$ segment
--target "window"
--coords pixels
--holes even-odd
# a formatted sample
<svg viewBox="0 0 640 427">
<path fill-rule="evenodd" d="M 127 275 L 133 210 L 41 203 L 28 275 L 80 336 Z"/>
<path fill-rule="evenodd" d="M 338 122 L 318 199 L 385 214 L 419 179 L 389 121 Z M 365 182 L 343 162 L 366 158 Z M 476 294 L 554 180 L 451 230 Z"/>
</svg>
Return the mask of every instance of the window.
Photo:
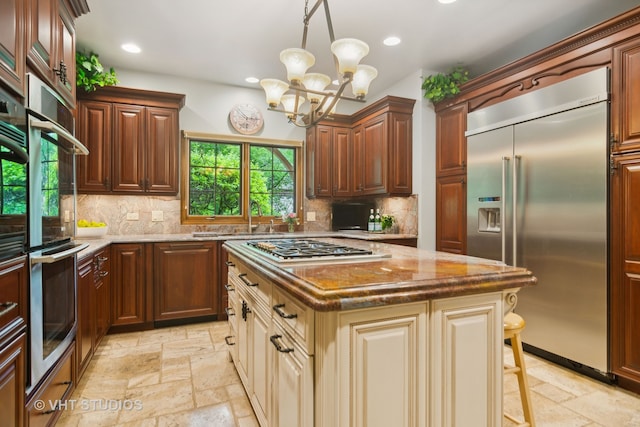
<svg viewBox="0 0 640 427">
<path fill-rule="evenodd" d="M 42 138 L 42 160 L 41 164 L 42 178 L 42 216 L 59 217 L 59 191 L 61 183 L 59 177 L 58 146 L 54 143 L 45 138 Z"/>
<path fill-rule="evenodd" d="M 0 147 L 0 215 L 26 215 L 26 165 L 3 159 L 3 155 L 8 155 L 8 151 L 4 147 Z"/>
<path fill-rule="evenodd" d="M 301 201 L 302 173 L 299 166 L 302 162 L 302 142 L 296 141 L 269 140 L 257 138 L 213 135 L 184 132 L 182 156 L 182 222 L 188 224 L 240 224 L 248 222 L 249 211 L 255 220 L 256 217 L 279 218 L 283 213 L 297 212 Z"/>
</svg>

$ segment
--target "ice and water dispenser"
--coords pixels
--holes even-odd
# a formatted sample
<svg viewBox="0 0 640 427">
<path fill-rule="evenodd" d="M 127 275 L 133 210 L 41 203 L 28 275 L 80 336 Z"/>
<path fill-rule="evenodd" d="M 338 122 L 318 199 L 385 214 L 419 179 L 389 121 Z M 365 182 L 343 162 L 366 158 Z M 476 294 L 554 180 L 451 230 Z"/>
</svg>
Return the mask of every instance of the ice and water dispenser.
<svg viewBox="0 0 640 427">
<path fill-rule="evenodd" d="M 478 208 L 478 232 L 487 232 L 500 233 L 501 229 L 501 207 L 492 207 L 488 206 Z M 478 202 L 484 203 L 488 202 L 489 205 L 496 205 L 490 202 L 500 202 L 500 197 L 480 197 Z"/>
</svg>

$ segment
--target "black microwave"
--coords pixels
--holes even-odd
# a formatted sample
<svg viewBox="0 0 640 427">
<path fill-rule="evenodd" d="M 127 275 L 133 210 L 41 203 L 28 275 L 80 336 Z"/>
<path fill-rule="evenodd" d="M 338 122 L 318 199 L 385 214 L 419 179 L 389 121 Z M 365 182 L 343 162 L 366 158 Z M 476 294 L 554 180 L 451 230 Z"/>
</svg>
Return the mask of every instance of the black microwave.
<svg viewBox="0 0 640 427">
<path fill-rule="evenodd" d="M 336 231 L 341 230 L 367 230 L 367 224 L 371 209 L 375 209 L 375 204 L 370 201 L 360 201 L 356 202 L 337 202 L 332 204 L 332 230 Z"/>
</svg>

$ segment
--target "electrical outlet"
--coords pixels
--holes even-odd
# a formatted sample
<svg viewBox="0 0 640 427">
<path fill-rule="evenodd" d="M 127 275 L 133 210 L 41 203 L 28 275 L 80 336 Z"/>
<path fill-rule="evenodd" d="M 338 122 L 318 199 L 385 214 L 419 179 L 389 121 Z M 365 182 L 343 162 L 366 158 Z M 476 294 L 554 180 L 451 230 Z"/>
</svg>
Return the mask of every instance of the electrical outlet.
<svg viewBox="0 0 640 427">
<path fill-rule="evenodd" d="M 159 222 L 164 221 L 163 215 L 163 211 L 155 210 L 153 211 L 152 212 L 152 219 L 151 217 L 152 222 Z"/>
<path fill-rule="evenodd" d="M 137 212 L 130 212 L 126 214 L 126 218 L 127 220 L 131 220 L 135 221 L 139 220 L 139 213 Z"/>
<path fill-rule="evenodd" d="M 310 222 L 315 221 L 316 221 L 316 212 L 314 211 L 310 211 L 306 213 L 306 220 Z"/>
</svg>

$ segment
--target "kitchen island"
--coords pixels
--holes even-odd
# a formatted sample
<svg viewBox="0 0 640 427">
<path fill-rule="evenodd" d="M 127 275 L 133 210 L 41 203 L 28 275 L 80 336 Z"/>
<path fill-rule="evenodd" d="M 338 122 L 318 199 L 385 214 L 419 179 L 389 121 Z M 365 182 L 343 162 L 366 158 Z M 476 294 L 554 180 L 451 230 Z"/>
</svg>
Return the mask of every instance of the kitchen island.
<svg viewBox="0 0 640 427">
<path fill-rule="evenodd" d="M 502 424 L 503 314 L 514 304 L 516 291 L 537 281 L 531 272 L 492 261 L 380 243 L 338 239 L 316 239 L 320 241 L 368 250 L 372 255 L 357 257 L 321 257 L 293 262 L 278 260 L 241 241 L 227 241 L 224 245 L 228 253 L 229 333 L 227 340 L 232 358 L 261 426 L 368 426 L 494 426 Z"/>
</svg>

